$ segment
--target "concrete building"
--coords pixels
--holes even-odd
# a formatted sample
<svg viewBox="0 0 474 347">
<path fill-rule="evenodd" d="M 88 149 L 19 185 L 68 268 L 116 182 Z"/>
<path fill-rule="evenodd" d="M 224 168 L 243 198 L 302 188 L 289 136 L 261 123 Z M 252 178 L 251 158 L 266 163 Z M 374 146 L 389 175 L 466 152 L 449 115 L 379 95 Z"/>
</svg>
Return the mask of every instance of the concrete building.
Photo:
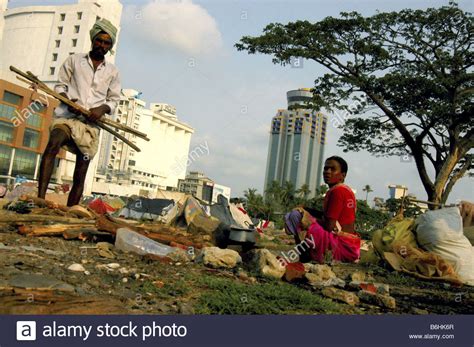
<svg viewBox="0 0 474 347">
<path fill-rule="evenodd" d="M 50 86 L 56 84 L 59 68 L 68 55 L 75 53 L 85 53 L 89 51 L 91 46 L 89 31 L 95 22 L 97 18 L 107 18 L 119 29 L 122 10 L 122 4 L 117 0 L 79 0 L 76 4 L 53 6 L 30 6 L 7 9 L 7 0 L 0 0 L 0 12 L 4 13 L 0 21 L 0 33 L 0 69 L 3 73 L 3 78 L 13 82 L 15 77 L 8 69 L 11 64 L 24 71 L 31 71 Z M 108 56 L 108 60 L 114 63 L 115 55 Z M 6 11 L 1 11 L 3 7 Z M 115 51 L 118 46 L 114 46 Z"/>
<path fill-rule="evenodd" d="M 178 185 L 178 191 L 195 196 L 195 197 L 208 203 L 216 203 L 218 195 L 221 194 L 230 200 L 231 188 L 229 187 L 218 184 L 208 177 L 203 173 L 197 172 L 189 172 L 185 179 L 180 179 Z"/>
<path fill-rule="evenodd" d="M 311 192 L 308 197 L 314 196 L 317 188 L 322 184 L 322 171 L 324 163 L 324 150 L 326 138 L 327 116 L 309 109 L 305 104 L 311 101 L 312 95 L 309 89 L 300 89 L 287 92 L 288 109 L 280 109 L 272 120 L 266 169 L 264 190 L 273 181 L 278 181 L 281 185 L 287 181 L 291 182 L 298 190 L 302 185 L 307 184 Z"/>
<path fill-rule="evenodd" d="M 93 193 L 120 195 L 130 195 L 134 194 L 152 197 L 158 189 L 169 190 L 178 188 L 178 179 L 185 179 L 186 167 L 186 161 L 188 156 L 191 138 L 194 131 L 190 126 L 179 121 L 175 109 L 172 105 L 154 103 L 150 105 L 151 109 L 146 109 L 146 102 L 140 99 L 140 93 L 132 89 L 123 89 L 121 100 L 115 114 L 116 120 L 147 134 L 150 139 L 149 142 L 128 133 L 119 132 L 140 148 L 140 152 L 135 151 L 109 133 L 103 132 L 102 137 L 98 165 L 92 189 Z"/>
<path fill-rule="evenodd" d="M 0 79 L 0 183 L 9 183 L 17 176 L 22 176 L 31 179 L 38 179 L 40 159 L 48 140 L 48 129 L 51 122 L 53 111 L 58 102 L 53 99 L 37 93 L 30 89 Z M 57 170 L 57 164 L 53 173 L 52 182 L 58 182 Z M 64 158 L 65 152 L 61 151 L 59 158 Z"/>
<path fill-rule="evenodd" d="M 195 196 L 199 199 L 210 203 L 212 202 L 213 194 L 214 181 L 213 181 L 202 173 L 198 172 L 189 172 L 185 179 L 180 179 L 178 182 L 178 191 Z"/>
<path fill-rule="evenodd" d="M 389 190 L 389 198 L 392 199 L 398 199 L 402 198 L 407 195 L 408 189 L 406 186 L 400 185 L 390 185 L 388 186 Z"/>
</svg>

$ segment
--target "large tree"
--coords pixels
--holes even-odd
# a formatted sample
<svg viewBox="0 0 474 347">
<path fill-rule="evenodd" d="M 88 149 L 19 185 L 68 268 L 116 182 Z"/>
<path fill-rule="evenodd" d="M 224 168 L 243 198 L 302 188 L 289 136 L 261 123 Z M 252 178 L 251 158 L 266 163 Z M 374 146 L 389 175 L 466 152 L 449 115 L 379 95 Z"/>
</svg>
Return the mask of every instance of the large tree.
<svg viewBox="0 0 474 347">
<path fill-rule="evenodd" d="M 273 23 L 265 27 L 262 35 L 257 37 L 244 36 L 236 46 L 238 50 L 246 50 L 250 54 L 260 53 L 273 55 L 273 63 L 288 64 L 295 58 L 312 60 L 325 67 L 329 71 L 315 80 L 314 97 L 314 108 L 319 109 L 323 108 L 334 113 L 331 122 L 334 126 L 342 126 L 344 133 L 338 143 L 347 151 L 366 150 L 372 154 L 384 156 L 395 155 L 400 157 L 402 163 L 414 160 L 429 201 L 437 203 L 444 203 L 456 182 L 465 175 L 471 173 L 474 166 L 472 149 L 474 144 L 473 69 L 474 55 L 472 47 L 474 35 L 472 14 L 462 11 L 454 2 L 448 6 L 423 10 L 406 10 L 388 13 L 378 13 L 370 17 L 364 17 L 356 12 L 341 13 L 340 18 L 328 17 L 318 22 L 298 21 L 286 24 Z"/>
</svg>

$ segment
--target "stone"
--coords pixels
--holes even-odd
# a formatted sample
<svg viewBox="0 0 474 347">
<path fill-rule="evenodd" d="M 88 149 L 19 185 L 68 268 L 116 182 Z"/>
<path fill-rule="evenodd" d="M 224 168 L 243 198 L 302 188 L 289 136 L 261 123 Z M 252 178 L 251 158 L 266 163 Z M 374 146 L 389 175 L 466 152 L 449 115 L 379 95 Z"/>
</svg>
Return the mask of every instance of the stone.
<svg viewBox="0 0 474 347">
<path fill-rule="evenodd" d="M 120 268 L 120 264 L 116 263 L 108 263 L 110 264 L 106 264 L 107 268 L 112 269 L 116 269 Z"/>
<path fill-rule="evenodd" d="M 81 264 L 75 263 L 71 265 L 67 268 L 67 269 L 71 271 L 80 272 L 84 272 L 85 270 L 85 269 Z"/>
<path fill-rule="evenodd" d="M 322 294 L 327 297 L 340 301 L 344 302 L 352 306 L 357 306 L 360 302 L 360 301 L 358 297 L 355 293 L 332 287 L 327 287 L 322 290 Z"/>
<path fill-rule="evenodd" d="M 395 309 L 396 307 L 396 302 L 394 298 L 390 296 L 386 295 L 375 294 L 364 290 L 360 290 L 357 295 L 360 299 L 370 304 L 372 304 L 390 309 Z"/>
<path fill-rule="evenodd" d="M 21 274 L 12 277 L 6 284 L 10 286 L 28 289 L 47 290 L 57 290 L 67 292 L 74 292 L 75 288 L 68 284 L 60 281 L 54 278 L 45 275 L 31 274 Z"/>
<path fill-rule="evenodd" d="M 248 264 L 252 270 L 259 274 L 263 276 L 272 278 L 281 279 L 285 273 L 286 269 L 273 253 L 266 249 L 258 249 L 250 251 L 250 260 Z"/>
<path fill-rule="evenodd" d="M 114 259 L 117 257 L 116 256 L 112 251 L 113 247 L 114 247 L 111 243 L 105 242 L 98 242 L 97 244 L 97 248 L 98 254 L 102 257 L 110 259 Z"/>
<path fill-rule="evenodd" d="M 364 282 L 366 278 L 367 277 L 365 272 L 359 271 L 357 271 L 351 274 L 351 278 L 352 282 Z"/>
<path fill-rule="evenodd" d="M 304 278 L 306 271 L 304 266 L 303 263 L 298 262 L 296 263 L 288 263 L 286 266 L 284 277 L 286 281 L 291 282 Z"/>
<path fill-rule="evenodd" d="M 227 249 L 221 249 L 217 247 L 204 247 L 198 259 L 198 262 L 202 263 L 206 266 L 213 268 L 234 268 L 238 264 L 242 262 L 240 255 L 235 251 Z"/>
<path fill-rule="evenodd" d="M 345 281 L 337 277 L 330 267 L 328 265 L 314 264 L 304 264 L 307 272 L 305 275 L 305 277 L 309 284 L 314 287 L 328 287 L 332 286 L 345 287 Z"/>
</svg>

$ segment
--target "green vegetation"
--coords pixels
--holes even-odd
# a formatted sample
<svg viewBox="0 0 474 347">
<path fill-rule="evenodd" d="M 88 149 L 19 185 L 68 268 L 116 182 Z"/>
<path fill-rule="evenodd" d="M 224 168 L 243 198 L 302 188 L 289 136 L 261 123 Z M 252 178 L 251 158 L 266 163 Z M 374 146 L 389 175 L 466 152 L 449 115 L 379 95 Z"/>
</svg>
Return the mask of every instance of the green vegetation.
<svg viewBox="0 0 474 347">
<path fill-rule="evenodd" d="M 270 55 L 274 64 L 288 65 L 297 57 L 322 66 L 328 72 L 316 78 L 312 105 L 307 105 L 317 110 L 324 109 L 332 113 L 331 125 L 344 129 L 338 143 L 346 151 L 367 151 L 377 156 L 399 156 L 401 165 L 410 163 L 415 165 L 429 201 L 436 203 L 445 203 L 454 185 L 464 176 L 473 172 L 474 125 L 474 105 L 472 101 L 474 77 L 472 72 L 474 31 L 472 14 L 459 8 L 452 0 L 447 6 L 422 10 L 408 9 L 388 13 L 378 12 L 367 18 L 356 12 L 342 12 L 339 18 L 327 17 L 315 23 L 301 20 L 284 24 L 272 23 L 267 25 L 259 37 L 244 36 L 236 45 L 237 50 Z"/>
<path fill-rule="evenodd" d="M 291 284 L 280 282 L 271 282 L 260 284 L 246 285 L 230 279 L 219 278 L 208 276 L 203 276 L 200 280 L 200 285 L 203 286 L 203 293 L 195 306 L 196 313 L 203 314 L 306 314 L 329 313 L 342 313 L 340 305 L 307 290 L 301 289 Z"/>
</svg>

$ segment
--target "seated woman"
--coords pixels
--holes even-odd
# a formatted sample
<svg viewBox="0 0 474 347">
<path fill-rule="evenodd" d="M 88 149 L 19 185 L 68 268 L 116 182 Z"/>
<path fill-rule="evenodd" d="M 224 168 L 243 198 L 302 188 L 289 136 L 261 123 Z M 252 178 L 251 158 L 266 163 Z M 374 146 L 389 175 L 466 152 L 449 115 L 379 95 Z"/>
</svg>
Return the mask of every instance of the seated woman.
<svg viewBox="0 0 474 347">
<path fill-rule="evenodd" d="M 323 207 L 323 218 L 312 224 L 309 228 L 306 238 L 311 240 L 311 244 L 315 244 L 310 250 L 311 259 L 320 263 L 324 262 L 325 254 L 331 250 L 333 260 L 345 262 L 353 262 L 360 258 L 360 237 L 355 231 L 356 198 L 352 191 L 344 182 L 348 169 L 347 161 L 337 156 L 332 156 L 325 161 L 323 176 L 325 183 L 329 185 L 329 189 L 325 196 Z"/>
</svg>

